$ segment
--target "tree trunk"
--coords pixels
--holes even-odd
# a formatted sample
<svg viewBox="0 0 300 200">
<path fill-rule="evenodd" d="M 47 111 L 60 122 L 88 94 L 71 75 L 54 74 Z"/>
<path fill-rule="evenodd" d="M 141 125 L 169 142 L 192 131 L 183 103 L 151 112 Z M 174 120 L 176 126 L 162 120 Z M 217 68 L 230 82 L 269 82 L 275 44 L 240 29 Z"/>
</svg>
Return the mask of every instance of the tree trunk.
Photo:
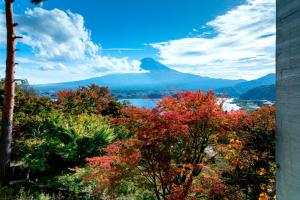
<svg viewBox="0 0 300 200">
<path fill-rule="evenodd" d="M 15 26 L 13 16 L 13 0 L 6 0 L 5 3 L 6 18 L 7 38 L 7 47 L 6 70 L 5 83 L 4 103 L 2 117 L 2 127 L 0 141 L 0 186 L 8 185 L 10 177 L 10 163 L 11 149 L 12 139 L 13 117 L 14 107 L 15 85 L 14 75 L 15 67 L 15 39 L 16 39 L 15 35 L 14 26 Z"/>
</svg>

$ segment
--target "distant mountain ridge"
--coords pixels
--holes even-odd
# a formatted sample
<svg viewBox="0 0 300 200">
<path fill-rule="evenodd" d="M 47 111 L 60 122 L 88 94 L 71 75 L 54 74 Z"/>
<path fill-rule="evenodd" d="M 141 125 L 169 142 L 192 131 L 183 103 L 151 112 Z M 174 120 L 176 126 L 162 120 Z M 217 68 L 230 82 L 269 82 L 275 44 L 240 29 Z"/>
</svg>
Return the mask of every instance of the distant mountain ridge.
<svg viewBox="0 0 300 200">
<path fill-rule="evenodd" d="M 273 73 L 267 75 L 257 79 L 236 84 L 236 85 L 229 87 L 223 87 L 215 90 L 217 94 L 218 93 L 220 94 L 222 93 L 226 95 L 224 96 L 234 97 L 238 97 L 250 90 L 255 88 L 258 87 L 266 85 L 271 85 L 275 84 L 275 74 Z"/>
<path fill-rule="evenodd" d="M 115 74 L 106 75 L 101 77 L 97 77 L 79 81 L 67 82 L 52 84 L 34 85 L 33 87 L 36 91 L 40 93 L 52 91 L 56 91 L 66 89 L 75 89 L 79 86 L 83 86 L 91 84 L 97 84 L 97 85 L 109 87 L 110 90 L 125 91 L 139 90 L 143 90 L 147 91 L 152 90 L 160 91 L 167 90 L 197 90 L 199 89 L 205 91 L 209 90 L 213 90 L 222 87 L 231 87 L 237 84 L 245 82 L 245 80 L 236 80 L 220 79 L 205 77 L 200 76 L 186 73 L 179 72 L 168 67 L 162 64 L 151 58 L 145 58 L 141 60 L 141 69 L 148 71 L 147 73 L 137 73 Z"/>
<path fill-rule="evenodd" d="M 254 88 L 249 90 L 240 96 L 240 99 L 243 100 L 264 100 L 275 101 L 276 99 L 276 92 L 275 85 L 273 84 L 271 85 L 265 85 L 257 87 Z"/>
</svg>

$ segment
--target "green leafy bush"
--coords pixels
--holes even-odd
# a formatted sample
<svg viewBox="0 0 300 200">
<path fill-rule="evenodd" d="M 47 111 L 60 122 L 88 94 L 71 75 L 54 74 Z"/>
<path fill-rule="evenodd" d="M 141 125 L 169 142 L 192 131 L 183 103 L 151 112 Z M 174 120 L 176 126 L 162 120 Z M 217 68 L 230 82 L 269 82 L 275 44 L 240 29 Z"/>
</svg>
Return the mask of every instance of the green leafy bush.
<svg viewBox="0 0 300 200">
<path fill-rule="evenodd" d="M 71 173 L 60 175 L 56 177 L 55 178 L 58 185 L 58 186 L 63 187 L 70 191 L 74 192 L 74 194 L 78 196 L 83 195 L 87 197 L 90 196 L 96 185 L 96 184 L 90 181 L 89 182 L 85 181 L 83 181 L 84 177 L 89 173 L 89 169 L 88 167 L 82 168 L 77 167 L 73 169 L 69 169 L 71 170 Z"/>
<path fill-rule="evenodd" d="M 34 116 L 30 119 L 30 123 L 26 124 L 22 128 L 25 134 L 21 140 L 17 140 L 15 146 L 16 146 L 17 154 L 22 160 L 25 167 L 30 169 L 32 172 L 55 171 L 60 171 L 67 168 L 84 164 L 84 158 L 101 154 L 100 153 L 99 148 L 103 147 L 112 142 L 117 137 L 113 130 L 109 125 L 106 119 L 100 116 L 95 115 L 81 114 L 77 116 L 58 114 L 60 113 L 52 113 L 51 115 L 43 116 Z"/>
</svg>

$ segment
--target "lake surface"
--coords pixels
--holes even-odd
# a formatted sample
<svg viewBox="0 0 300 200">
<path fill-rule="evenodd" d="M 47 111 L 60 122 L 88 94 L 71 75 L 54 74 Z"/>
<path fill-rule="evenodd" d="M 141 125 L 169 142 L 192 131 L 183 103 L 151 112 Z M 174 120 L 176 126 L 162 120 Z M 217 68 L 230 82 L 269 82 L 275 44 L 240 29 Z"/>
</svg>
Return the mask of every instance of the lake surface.
<svg viewBox="0 0 300 200">
<path fill-rule="evenodd" d="M 150 108 L 154 108 L 161 99 L 149 99 L 138 98 L 134 99 L 119 99 L 119 101 L 128 101 L 134 106 L 138 107 L 142 108 L 140 107 Z"/>
<path fill-rule="evenodd" d="M 119 99 L 119 101 L 127 101 L 131 102 L 131 104 L 137 107 L 153 108 L 154 108 L 161 99 L 149 99 L 137 98 L 135 99 Z M 226 111 L 234 110 L 238 110 L 242 107 L 239 107 L 237 104 L 233 103 L 234 101 L 235 100 L 230 98 L 225 101 L 223 105 L 223 109 Z"/>
</svg>

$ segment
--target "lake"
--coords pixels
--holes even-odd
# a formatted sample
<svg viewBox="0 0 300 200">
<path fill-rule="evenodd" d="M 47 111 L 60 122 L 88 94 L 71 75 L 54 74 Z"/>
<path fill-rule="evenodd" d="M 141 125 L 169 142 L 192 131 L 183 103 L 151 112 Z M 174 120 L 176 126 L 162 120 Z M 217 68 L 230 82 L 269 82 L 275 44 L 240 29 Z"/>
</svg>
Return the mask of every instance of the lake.
<svg viewBox="0 0 300 200">
<path fill-rule="evenodd" d="M 137 98 L 135 99 L 119 99 L 120 102 L 124 101 L 128 101 L 133 105 L 137 107 L 139 107 L 154 108 L 156 106 L 157 102 L 158 102 L 162 99 L 149 99 L 141 98 Z"/>
<path fill-rule="evenodd" d="M 139 98 L 135 98 L 133 99 L 119 99 L 120 102 L 124 101 L 128 101 L 132 103 L 131 104 L 137 107 L 154 108 L 156 105 L 161 99 L 151 99 Z M 236 104 L 232 102 L 234 102 L 234 99 L 232 98 L 230 98 L 226 100 L 223 105 L 223 109 L 226 111 L 234 110 L 238 110 L 242 107 L 240 107 Z"/>
</svg>

